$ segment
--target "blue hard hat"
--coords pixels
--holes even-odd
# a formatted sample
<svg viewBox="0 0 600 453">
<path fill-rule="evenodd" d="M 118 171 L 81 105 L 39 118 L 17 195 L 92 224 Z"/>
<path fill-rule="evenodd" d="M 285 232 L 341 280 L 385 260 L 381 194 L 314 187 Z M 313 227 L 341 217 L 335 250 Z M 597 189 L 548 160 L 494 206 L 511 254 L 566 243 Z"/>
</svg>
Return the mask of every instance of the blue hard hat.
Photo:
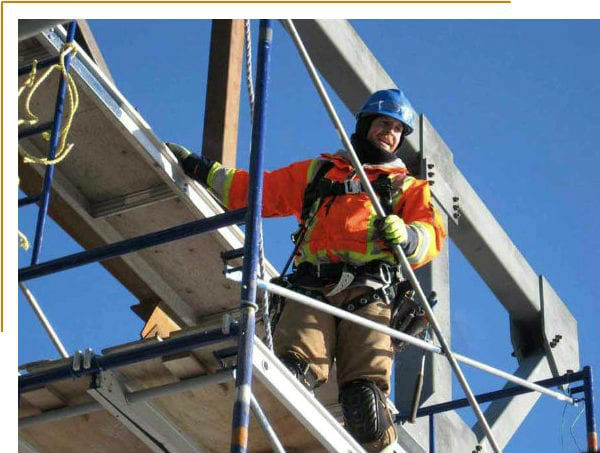
<svg viewBox="0 0 600 453">
<path fill-rule="evenodd" d="M 415 111 L 403 92 L 397 89 L 388 89 L 378 91 L 372 94 L 357 114 L 357 119 L 369 115 L 385 115 L 396 119 L 403 123 L 405 129 L 404 136 L 411 134 L 414 130 L 417 115 Z"/>
</svg>

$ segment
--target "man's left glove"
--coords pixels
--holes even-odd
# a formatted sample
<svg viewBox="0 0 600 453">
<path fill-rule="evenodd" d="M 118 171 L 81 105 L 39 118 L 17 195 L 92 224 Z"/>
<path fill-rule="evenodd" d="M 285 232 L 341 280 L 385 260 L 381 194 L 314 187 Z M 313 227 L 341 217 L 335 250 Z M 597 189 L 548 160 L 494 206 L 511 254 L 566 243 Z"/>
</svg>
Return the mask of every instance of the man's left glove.
<svg viewBox="0 0 600 453">
<path fill-rule="evenodd" d="M 208 175 L 212 166 L 217 162 L 202 156 L 198 156 L 183 146 L 167 142 L 166 145 L 173 153 L 187 175 L 193 178 L 205 186 L 207 185 Z"/>
<path fill-rule="evenodd" d="M 389 243 L 401 245 L 401 246 L 406 245 L 409 239 L 408 234 L 407 228 L 403 220 L 399 216 L 392 214 L 386 217 L 383 221 L 382 229 L 386 239 Z"/>
</svg>

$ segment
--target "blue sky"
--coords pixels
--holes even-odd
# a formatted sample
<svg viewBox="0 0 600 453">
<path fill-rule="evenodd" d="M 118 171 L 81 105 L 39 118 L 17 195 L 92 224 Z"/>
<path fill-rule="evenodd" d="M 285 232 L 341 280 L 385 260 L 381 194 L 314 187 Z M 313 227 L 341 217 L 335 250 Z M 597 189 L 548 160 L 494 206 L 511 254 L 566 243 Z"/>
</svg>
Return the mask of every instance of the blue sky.
<svg viewBox="0 0 600 453">
<path fill-rule="evenodd" d="M 600 224 L 595 202 L 600 168 L 597 134 L 600 121 L 600 85 L 597 80 L 600 62 L 600 21 L 413 20 L 391 21 L 358 20 L 351 23 L 398 86 L 406 93 L 418 112 L 425 113 L 451 149 L 457 165 L 536 272 L 545 276 L 578 320 L 581 364 L 600 369 L 597 306 L 598 295 L 596 255 L 599 249 L 598 231 Z M 119 89 L 141 113 L 159 138 L 199 150 L 202 132 L 210 26 L 210 21 L 94 21 L 89 22 Z M 69 351 L 91 347 L 95 350 L 137 339 L 143 323 L 128 310 L 137 301 L 97 264 L 28 282 Z M 266 167 L 271 170 L 293 161 L 337 149 L 341 145 L 288 35 L 275 23 L 268 113 Z M 455 247 L 450 243 L 451 263 L 452 341 L 454 350 L 508 371 L 517 367 L 511 356 L 507 313 Z M 582 407 L 565 409 L 561 403 L 543 396 L 504 452 L 578 452 L 568 430 Z M 19 363 L 58 357 L 24 300 L 19 295 Z M 265 221 L 267 257 L 280 270 L 291 248 L 289 233 L 296 224 L 290 218 Z M 46 232 L 41 261 L 81 250 L 58 227 L 50 226 Z M 250 130 L 246 92 L 242 93 L 238 166 L 247 168 Z M 463 367 L 475 392 L 492 391 L 504 385 L 500 380 Z M 19 210 L 19 228 L 32 238 L 34 207 Z M 579 446 L 585 449 L 585 424 L 583 415 L 573 429 Z M 353 115 L 334 99 L 347 130 L 353 127 Z M 19 268 L 29 264 L 30 253 L 19 251 Z M 470 422 L 474 421 L 469 409 L 460 412 Z M 462 397 L 460 389 L 455 385 L 455 397 Z"/>
</svg>

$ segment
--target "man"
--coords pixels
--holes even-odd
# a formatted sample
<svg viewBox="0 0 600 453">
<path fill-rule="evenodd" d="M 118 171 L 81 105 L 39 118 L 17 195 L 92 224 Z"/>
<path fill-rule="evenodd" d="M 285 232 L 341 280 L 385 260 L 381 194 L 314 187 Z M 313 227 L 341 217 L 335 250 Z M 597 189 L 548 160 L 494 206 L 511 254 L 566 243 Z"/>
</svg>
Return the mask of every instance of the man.
<svg viewBox="0 0 600 453">
<path fill-rule="evenodd" d="M 294 271 L 286 279 L 293 289 L 319 297 L 329 303 L 389 326 L 394 299 L 399 296 L 398 286 L 402 279 L 389 244 L 400 244 L 414 269 L 432 260 L 440 252 L 445 234 L 439 215 L 433 207 L 427 182 L 412 177 L 397 154 L 404 137 L 413 132 L 416 114 L 400 90 L 390 89 L 373 93 L 359 112 L 352 142 L 366 173 L 388 214 L 384 220 L 380 221 L 345 152 L 322 154 L 319 158 L 294 163 L 281 169 L 264 173 L 263 216 L 296 216 L 302 228 L 295 235 Z M 370 452 L 390 451 L 397 436 L 386 402 L 390 389 L 393 349 L 390 337 L 297 303 L 287 302 L 276 328 L 274 340 L 276 354 L 294 375 L 311 389 L 325 382 L 335 357 L 340 400 L 347 430 Z M 246 206 L 248 173 L 243 170 L 225 168 L 219 163 L 195 155 L 179 145 L 167 144 L 181 163 L 186 173 L 206 186 L 221 200 L 228 210 Z"/>
</svg>

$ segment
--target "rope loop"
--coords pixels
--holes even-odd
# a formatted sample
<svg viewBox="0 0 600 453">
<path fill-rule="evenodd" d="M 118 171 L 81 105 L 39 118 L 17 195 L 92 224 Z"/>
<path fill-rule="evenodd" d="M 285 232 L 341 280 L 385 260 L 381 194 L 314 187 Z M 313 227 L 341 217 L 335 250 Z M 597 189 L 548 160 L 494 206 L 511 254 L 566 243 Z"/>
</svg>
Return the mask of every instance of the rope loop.
<svg viewBox="0 0 600 453">
<path fill-rule="evenodd" d="M 59 137 L 60 141 L 57 148 L 54 159 L 42 158 L 37 157 L 25 152 L 24 163 L 35 163 L 45 165 L 53 165 L 58 163 L 65 159 L 74 146 L 66 143 L 67 137 L 70 130 L 75 113 L 79 105 L 79 94 L 74 79 L 66 70 L 65 61 L 66 56 L 70 53 L 73 58 L 77 52 L 75 43 L 67 43 L 61 48 L 60 58 L 60 62 L 48 68 L 34 84 L 37 63 L 34 59 L 33 68 L 23 86 L 19 88 L 19 96 L 24 92 L 26 88 L 30 88 L 26 98 L 24 108 L 28 118 L 24 119 L 19 119 L 18 124 L 19 126 L 23 124 L 34 125 L 38 123 L 39 119 L 37 115 L 32 112 L 30 104 L 33 97 L 37 90 L 55 69 L 59 69 L 66 83 L 67 90 L 68 108 L 65 124 L 59 132 Z M 50 141 L 50 134 L 46 132 L 41 135 L 45 140 Z"/>
</svg>

